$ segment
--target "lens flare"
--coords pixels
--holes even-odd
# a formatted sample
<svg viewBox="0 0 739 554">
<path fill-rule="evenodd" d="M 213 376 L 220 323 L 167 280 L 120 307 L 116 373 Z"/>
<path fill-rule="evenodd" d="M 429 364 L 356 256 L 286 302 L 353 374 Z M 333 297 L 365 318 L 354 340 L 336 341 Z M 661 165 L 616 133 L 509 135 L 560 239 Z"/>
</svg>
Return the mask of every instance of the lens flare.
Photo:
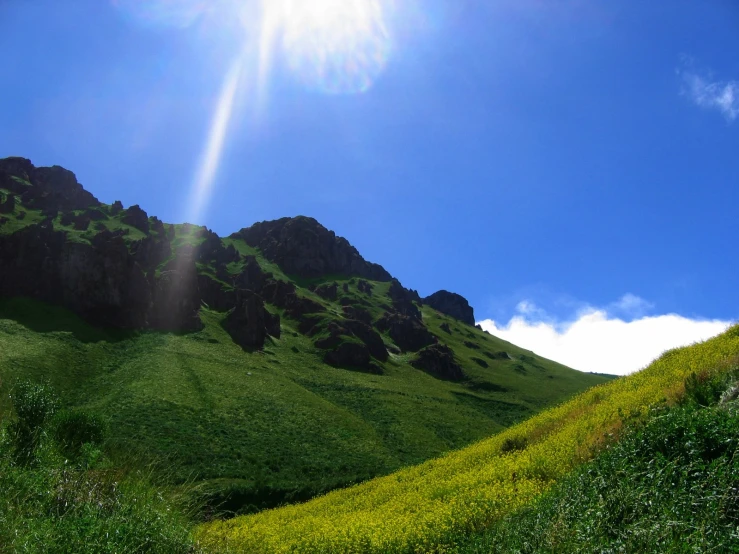
<svg viewBox="0 0 739 554">
<path fill-rule="evenodd" d="M 166 27 L 185 28 L 190 26 L 209 10 L 209 2 L 202 0 L 112 0 L 112 4 L 122 12 L 124 16 L 142 25 L 153 27 Z"/>
<path fill-rule="evenodd" d="M 239 87 L 243 65 L 243 61 L 240 57 L 232 65 L 224 80 L 214 114 L 200 164 L 193 184 L 188 221 L 197 222 L 205 210 L 212 195 L 212 190 L 219 165 L 232 116 L 236 97 Z"/>
<path fill-rule="evenodd" d="M 373 84 L 386 67 L 392 50 L 392 44 L 389 23 L 393 6 L 391 0 L 262 0 L 264 13 L 263 26 L 274 27 L 271 36 L 277 37 L 288 68 L 308 89 L 335 94 L 349 94 L 367 91 Z"/>
</svg>

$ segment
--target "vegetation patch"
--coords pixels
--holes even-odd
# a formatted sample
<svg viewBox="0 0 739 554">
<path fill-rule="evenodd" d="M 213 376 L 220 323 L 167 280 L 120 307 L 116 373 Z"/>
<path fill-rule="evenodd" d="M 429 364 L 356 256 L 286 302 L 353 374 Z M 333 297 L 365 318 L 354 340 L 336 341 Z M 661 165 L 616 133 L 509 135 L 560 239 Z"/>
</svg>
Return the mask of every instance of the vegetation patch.
<svg viewBox="0 0 739 554">
<path fill-rule="evenodd" d="M 639 373 L 592 389 L 557 407 L 546 411 L 489 439 L 442 457 L 348 489 L 333 492 L 309 502 L 226 521 L 213 522 L 200 527 L 197 535 L 208 547 L 236 552 L 448 552 L 457 546 L 462 536 L 481 532 L 530 503 L 583 463 L 593 458 L 616 440 L 623 428 L 645 420 L 655 407 L 668 406 L 685 397 L 687 378 L 694 373 L 702 383 L 734 370 L 739 352 L 739 340 L 734 329 L 716 338 L 690 347 L 670 351 Z"/>
</svg>

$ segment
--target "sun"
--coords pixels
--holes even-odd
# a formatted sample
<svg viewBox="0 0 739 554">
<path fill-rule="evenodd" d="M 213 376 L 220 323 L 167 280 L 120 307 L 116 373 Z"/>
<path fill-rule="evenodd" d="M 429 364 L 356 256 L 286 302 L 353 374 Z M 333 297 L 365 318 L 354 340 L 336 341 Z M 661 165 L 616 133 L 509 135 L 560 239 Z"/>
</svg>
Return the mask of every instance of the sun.
<svg viewBox="0 0 739 554">
<path fill-rule="evenodd" d="M 329 93 L 341 94 L 363 92 L 369 89 L 385 68 L 392 50 L 392 42 L 388 26 L 392 8 L 391 0 L 263 0 L 263 24 L 269 28 L 265 32 L 275 39 L 288 68 L 308 88 Z"/>
</svg>

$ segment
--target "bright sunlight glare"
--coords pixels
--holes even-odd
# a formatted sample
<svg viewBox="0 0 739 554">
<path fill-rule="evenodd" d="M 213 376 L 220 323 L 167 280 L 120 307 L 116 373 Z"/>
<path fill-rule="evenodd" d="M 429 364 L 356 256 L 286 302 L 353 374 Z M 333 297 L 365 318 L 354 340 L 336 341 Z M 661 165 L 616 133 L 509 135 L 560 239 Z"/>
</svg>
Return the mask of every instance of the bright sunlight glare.
<svg viewBox="0 0 739 554">
<path fill-rule="evenodd" d="M 281 36 L 281 45 L 287 66 L 296 77 L 309 89 L 336 94 L 354 93 L 367 91 L 386 67 L 391 51 L 392 43 L 388 26 L 392 4 L 385 0 L 262 0 L 266 23 L 279 26 L 276 36 Z"/>
<path fill-rule="evenodd" d="M 208 133 L 193 181 L 187 216 L 188 221 L 199 222 L 210 200 L 237 102 L 250 107 L 247 111 L 258 116 L 266 106 L 270 83 L 279 69 L 291 76 L 307 90 L 328 94 L 355 94 L 367 92 L 386 68 L 393 46 L 390 29 L 396 0 L 210 0 L 111 0 L 112 4 L 126 17 L 149 27 L 189 27 L 209 15 L 215 20 L 233 20 L 233 15 L 243 23 L 236 41 L 243 49 L 235 57 L 224 78 L 219 94 L 215 99 Z"/>
</svg>

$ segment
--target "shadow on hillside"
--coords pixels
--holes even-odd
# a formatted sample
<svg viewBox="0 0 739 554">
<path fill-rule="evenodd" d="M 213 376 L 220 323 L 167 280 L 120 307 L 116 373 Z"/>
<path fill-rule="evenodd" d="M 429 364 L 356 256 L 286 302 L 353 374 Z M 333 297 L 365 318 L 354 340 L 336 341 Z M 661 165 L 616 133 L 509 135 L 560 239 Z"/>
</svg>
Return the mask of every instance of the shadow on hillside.
<svg viewBox="0 0 739 554">
<path fill-rule="evenodd" d="M 51 305 L 31 299 L 22 297 L 0 298 L 0 319 L 12 320 L 32 331 L 38 333 L 69 332 L 82 343 L 102 342 L 120 342 L 136 336 L 137 332 L 112 329 L 105 329 L 95 328 L 65 308 Z"/>
</svg>

